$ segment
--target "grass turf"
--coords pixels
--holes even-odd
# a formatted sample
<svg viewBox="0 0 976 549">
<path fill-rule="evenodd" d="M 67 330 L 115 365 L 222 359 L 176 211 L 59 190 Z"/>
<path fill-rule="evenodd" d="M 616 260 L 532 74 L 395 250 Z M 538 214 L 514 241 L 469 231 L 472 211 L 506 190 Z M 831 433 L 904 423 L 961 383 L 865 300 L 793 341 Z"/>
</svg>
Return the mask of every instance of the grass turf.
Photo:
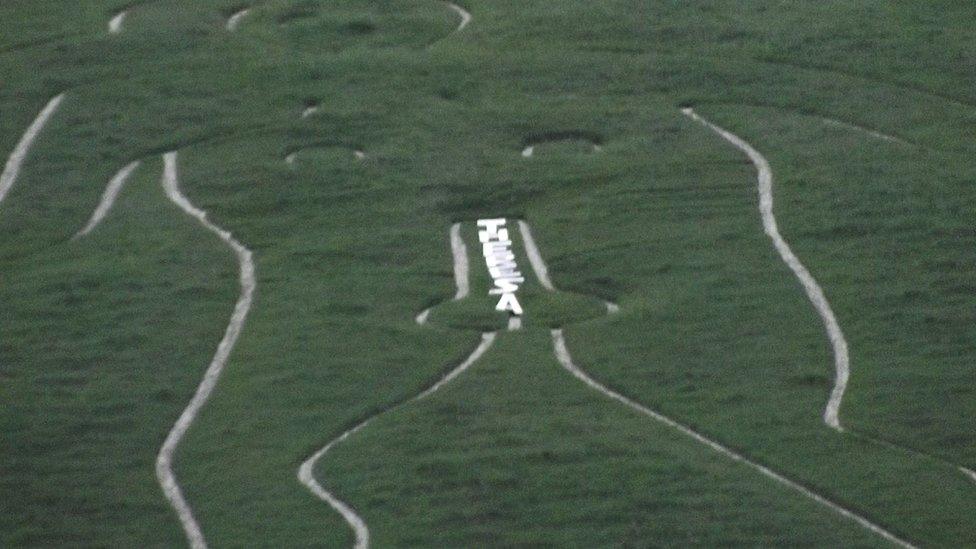
<svg viewBox="0 0 976 549">
<path fill-rule="evenodd" d="M 578 363 L 607 384 L 692 426 L 925 546 L 976 544 L 976 488 L 945 462 L 976 466 L 969 288 L 973 287 L 973 121 L 971 6 L 963 2 L 835 2 L 788 6 L 778 2 L 467 2 L 475 22 L 456 35 L 457 16 L 437 2 L 263 2 L 233 35 L 222 28 L 239 1 L 149 2 L 132 5 L 121 35 L 108 36 L 105 23 L 125 2 L 11 1 L 0 7 L 0 151 L 10 151 L 46 99 L 67 89 L 68 99 L 39 139 L 0 213 L 0 257 L 1 545 L 172 545 L 182 540 L 178 525 L 155 484 L 151 462 L 167 431 L 192 393 L 222 333 L 236 296 L 236 264 L 230 251 L 166 201 L 158 185 L 161 152 L 180 149 L 184 193 L 256 253 L 259 288 L 251 316 L 222 381 L 177 455 L 176 471 L 212 545 L 340 545 L 352 539 L 344 523 L 293 478 L 301 460 L 357 421 L 416 394 L 473 349 L 477 332 L 445 329 L 435 308 L 430 327 L 414 326 L 413 314 L 453 295 L 446 230 L 453 221 L 501 215 L 528 219 L 561 291 L 620 302 L 622 313 L 568 326 L 567 339 Z M 506 336 L 468 376 L 428 403 L 390 413 L 322 464 L 320 479 L 358 507 L 382 544 L 870 544 L 878 542 L 835 516 L 589 393 L 556 367 L 540 330 Z M 852 346 L 852 382 L 841 413 L 849 434 L 833 434 L 819 419 L 832 379 L 831 357 L 819 320 L 760 230 L 753 168 L 740 153 L 677 111 L 685 103 L 740 135 L 769 157 L 776 177 L 776 210 L 784 235 L 824 287 Z M 147 158 L 104 223 L 88 238 L 72 242 L 114 171 L 135 158 Z M 531 160 L 520 157 L 525 144 L 560 134 L 597 137 L 603 152 L 557 143 L 538 147 Z M 882 131 L 914 144 L 907 148 L 823 123 L 822 116 Z M 566 300 L 531 300 L 530 318 L 558 325 Z M 477 311 L 459 311 L 451 325 L 485 329 Z M 312 149 L 290 169 L 282 159 L 297 149 Z M 875 436 L 941 461 L 866 439 Z M 304 121 L 298 115 L 311 102 L 322 110 Z"/>
</svg>

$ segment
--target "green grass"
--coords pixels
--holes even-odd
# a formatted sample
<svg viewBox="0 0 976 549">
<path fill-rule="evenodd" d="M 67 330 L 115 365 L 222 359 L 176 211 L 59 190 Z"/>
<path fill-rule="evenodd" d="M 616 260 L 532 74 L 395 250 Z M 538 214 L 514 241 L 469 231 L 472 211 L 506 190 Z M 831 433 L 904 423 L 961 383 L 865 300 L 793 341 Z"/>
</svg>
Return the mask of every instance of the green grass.
<svg viewBox="0 0 976 549">
<path fill-rule="evenodd" d="M 381 417 L 355 438 L 337 448 L 319 467 L 319 477 L 371 520 L 378 546 L 407 546 L 420 545 L 460 547 L 499 545 L 601 546 L 610 543 L 641 547 L 651 540 L 665 540 L 670 545 L 713 545 L 876 546 L 877 540 L 823 508 L 773 483 L 755 482 L 757 474 L 656 423 L 635 414 L 578 383 L 555 362 L 547 332 L 531 329 L 504 335 L 472 371 L 430 399 Z"/>
<path fill-rule="evenodd" d="M 184 194 L 254 252 L 259 283 L 251 315 L 219 386 L 177 452 L 176 473 L 211 546 L 344 546 L 353 538 L 341 517 L 298 484 L 295 470 L 312 452 L 350 427 L 419 393 L 471 353 L 481 330 L 500 329 L 471 221 L 501 215 L 529 221 L 559 293 L 544 292 L 530 275 L 524 291 L 526 330 L 503 335 L 481 363 L 428 401 L 396 408 L 341 445 L 319 465 L 318 480 L 362 513 L 378 546 L 878 545 L 881 541 L 838 516 L 585 388 L 557 366 L 544 328 L 564 325 L 575 360 L 597 380 L 692 427 L 923 546 L 976 545 L 976 488 L 949 464 L 976 466 L 972 288 L 976 287 L 976 187 L 972 7 L 968 2 L 839 1 L 811 3 L 617 0 L 606 2 L 465 1 L 475 20 L 459 34 L 457 15 L 433 0 L 261 1 L 233 35 L 222 27 L 240 0 L 139 2 L 131 7 L 121 35 L 107 35 L 107 19 L 129 2 L 5 1 L 0 9 L 0 153 L 4 159 L 49 97 L 66 90 L 67 100 L 37 142 L 0 216 L 0 546 L 173 546 L 184 537 L 154 478 L 153 459 L 167 432 L 191 396 L 218 343 L 238 294 L 236 260 L 228 248 L 166 200 L 159 185 L 162 152 L 179 149 Z M 784 236 L 824 288 L 851 346 L 852 380 L 840 414 L 848 433 L 833 433 L 819 419 L 833 380 L 832 356 L 819 318 L 761 230 L 754 169 L 744 155 L 678 111 L 685 104 L 754 144 L 773 164 L 777 215 Z M 111 175 L 134 158 L 145 160 L 101 227 L 75 241 Z M 473 296 L 455 303 L 447 228 L 464 220 L 473 276 Z M 900 137 L 909 147 L 825 123 L 825 116 Z M 416 326 L 413 316 L 434 304 L 429 326 Z M 520 157 L 525 145 L 549 139 L 530 159 Z M 622 312 L 607 317 L 599 300 L 619 302 Z M 298 115 L 312 102 L 322 110 L 304 121 Z M 294 168 L 283 160 L 301 150 Z"/>
</svg>

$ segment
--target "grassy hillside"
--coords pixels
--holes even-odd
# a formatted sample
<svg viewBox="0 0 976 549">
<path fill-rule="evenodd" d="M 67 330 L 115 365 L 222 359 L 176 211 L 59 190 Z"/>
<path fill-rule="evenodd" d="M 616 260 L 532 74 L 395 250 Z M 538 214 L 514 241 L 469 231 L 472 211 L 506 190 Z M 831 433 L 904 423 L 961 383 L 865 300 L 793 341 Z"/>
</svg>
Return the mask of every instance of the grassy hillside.
<svg viewBox="0 0 976 549">
<path fill-rule="evenodd" d="M 435 0 L 141 1 L 6 0 L 0 6 L 0 158 L 5 159 L 49 98 L 64 92 L 66 101 L 37 138 L 0 214 L 0 546 L 174 546 L 186 539 L 153 474 L 156 452 L 198 385 L 226 326 L 238 294 L 238 264 L 228 247 L 167 200 L 160 185 L 162 152 L 180 151 L 181 188 L 190 200 L 255 253 L 258 287 L 251 313 L 215 392 L 179 447 L 174 470 L 211 546 L 349 546 L 353 534 L 341 517 L 298 482 L 295 471 L 316 450 L 365 418 L 387 411 L 319 463 L 315 477 L 362 516 L 379 546 L 556 545 L 560 546 L 735 545 L 877 546 L 885 541 L 842 516 L 579 384 L 555 362 L 547 328 L 562 325 L 576 363 L 612 389 L 667 415 L 920 546 L 976 545 L 976 484 L 956 468 L 976 469 L 976 385 L 972 291 L 976 286 L 976 194 L 973 6 L 968 2 L 835 1 L 811 3 L 617 0 L 605 2 L 464 1 L 474 20 L 458 32 L 459 15 Z M 560 293 L 546 293 L 531 276 L 525 288 L 526 327 L 504 335 L 471 370 L 428 400 L 402 405 L 469 355 L 483 330 L 503 329 L 505 320 L 491 313 L 473 221 L 483 216 L 528 220 Z M 775 211 L 784 236 L 824 289 L 851 346 L 851 382 L 841 410 L 844 434 L 829 429 L 820 418 L 834 379 L 833 357 L 820 319 L 762 231 L 754 168 L 745 155 L 679 111 L 687 105 L 751 143 L 769 159 L 775 176 Z M 71 238 L 87 221 L 111 175 L 133 160 L 144 160 L 104 222 L 85 238 Z M 455 303 L 447 229 L 462 221 L 472 267 L 472 298 Z M 224 28 L 229 15 L 251 6 L 235 33 Z M 110 35 L 107 21 L 125 8 L 122 32 Z M 418 327 L 413 316 L 433 305 L 430 324 Z M 603 314 L 601 299 L 620 304 L 619 314 Z M 522 271 L 530 267 L 516 238 Z"/>
</svg>

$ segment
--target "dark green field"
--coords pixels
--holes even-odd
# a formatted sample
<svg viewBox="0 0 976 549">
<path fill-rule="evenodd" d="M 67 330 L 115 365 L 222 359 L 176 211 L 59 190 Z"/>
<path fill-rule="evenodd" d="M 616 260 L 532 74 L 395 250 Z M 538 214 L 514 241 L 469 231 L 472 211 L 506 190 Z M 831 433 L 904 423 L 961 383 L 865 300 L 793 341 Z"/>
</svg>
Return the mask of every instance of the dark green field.
<svg viewBox="0 0 976 549">
<path fill-rule="evenodd" d="M 301 464 L 324 445 L 368 418 L 374 419 L 315 464 L 315 480 L 363 517 L 375 547 L 888 546 L 889 541 L 847 516 L 589 388 L 559 366 L 549 332 L 561 327 L 576 364 L 602 385 L 699 433 L 911 544 L 926 547 L 976 547 L 976 444 L 976 6 L 971 0 L 826 0 L 817 2 L 666 0 L 462 0 L 469 24 L 445 3 L 429 0 L 1 0 L 0 5 L 0 168 L 52 96 L 65 100 L 37 136 L 0 208 L 0 547 L 184 547 L 188 540 L 156 477 L 155 461 L 165 438 L 196 391 L 228 324 L 240 291 L 238 259 L 227 245 L 168 199 L 161 185 L 164 152 L 178 151 L 181 191 L 254 254 L 258 285 L 246 323 L 215 388 L 176 451 L 174 472 L 210 547 L 352 546 L 355 534 L 343 517 L 295 478 Z M 680 111 L 686 106 L 760 150 L 774 170 L 775 213 L 783 236 L 825 292 L 850 347 L 850 379 L 836 432 L 821 417 L 835 380 L 834 355 L 818 313 L 762 229 L 755 167 L 741 151 Z M 558 292 L 547 292 L 532 274 L 521 238 L 513 238 L 526 283 L 519 293 L 526 310 L 523 329 L 509 332 L 494 303 L 474 224 L 482 216 L 528 221 Z M 456 302 L 448 230 L 458 221 L 469 252 L 472 296 Z M 113 174 L 134 160 L 142 160 L 103 222 L 77 239 Z M 483 331 L 498 331 L 496 342 L 469 370 L 426 399 L 411 400 L 470 355 Z M 252 10 L 229 32 L 226 20 L 245 7 Z M 109 33 L 109 19 L 126 11 L 120 33 Z M 425 326 L 413 318 L 432 306 Z"/>
</svg>

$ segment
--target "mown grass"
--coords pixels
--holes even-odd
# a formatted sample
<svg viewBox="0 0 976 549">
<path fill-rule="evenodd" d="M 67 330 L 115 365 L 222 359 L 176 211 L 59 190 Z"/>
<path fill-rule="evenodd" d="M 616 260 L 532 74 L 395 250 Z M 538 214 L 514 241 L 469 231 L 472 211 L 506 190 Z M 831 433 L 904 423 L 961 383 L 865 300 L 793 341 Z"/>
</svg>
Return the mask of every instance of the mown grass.
<svg viewBox="0 0 976 549">
<path fill-rule="evenodd" d="M 342 546 L 352 539 L 343 521 L 295 480 L 296 467 L 321 445 L 363 419 L 411 398 L 468 355 L 482 331 L 504 324 L 483 311 L 487 278 L 472 248 L 476 295 L 435 308 L 429 326 L 415 326 L 413 315 L 454 295 L 447 230 L 454 221 L 501 215 L 529 220 L 560 294 L 546 294 L 528 277 L 526 330 L 504 335 L 481 363 L 430 401 L 397 409 L 336 449 L 318 470 L 320 480 L 361 511 L 379 545 L 874 545 L 880 541 L 826 510 L 594 394 L 557 367 L 543 326 L 565 325 L 573 357 L 596 378 L 925 546 L 976 544 L 976 488 L 948 464 L 975 465 L 971 306 L 974 195 L 971 6 L 964 2 L 680 3 L 620 0 L 605 3 L 466 1 L 476 21 L 456 35 L 457 16 L 437 1 L 263 1 L 232 35 L 222 27 L 240 1 L 162 1 L 133 4 L 121 35 L 107 35 L 106 20 L 127 2 L 7 1 L 0 10 L 0 151 L 10 151 L 45 101 L 65 90 L 69 98 L 40 138 L 0 214 L 0 545 L 175 545 L 183 536 L 152 475 L 154 455 L 209 362 L 237 296 L 237 264 L 228 249 L 166 201 L 158 185 L 161 152 L 179 149 L 185 194 L 256 253 L 258 288 L 253 310 L 220 385 L 178 452 L 176 471 L 211 545 Z M 832 357 L 819 319 L 761 231 L 753 168 L 742 154 L 678 112 L 687 104 L 748 140 L 769 158 L 776 176 L 776 210 L 784 235 L 823 286 L 851 343 L 852 380 L 841 414 L 849 433 L 834 434 L 819 419 L 832 383 Z M 107 220 L 89 238 L 73 241 L 114 171 L 138 157 L 146 159 Z M 521 149 L 541 136 L 586 136 L 602 145 L 599 153 L 555 142 L 523 159 Z M 822 122 L 824 116 L 892 134 L 914 145 L 895 145 Z M 598 299 L 620 303 L 619 315 L 602 315 Z M 322 110 L 304 121 L 298 115 L 312 102 Z M 939 460 L 865 439 L 873 436 Z M 283 158 L 304 149 L 293 168 Z"/>
</svg>

